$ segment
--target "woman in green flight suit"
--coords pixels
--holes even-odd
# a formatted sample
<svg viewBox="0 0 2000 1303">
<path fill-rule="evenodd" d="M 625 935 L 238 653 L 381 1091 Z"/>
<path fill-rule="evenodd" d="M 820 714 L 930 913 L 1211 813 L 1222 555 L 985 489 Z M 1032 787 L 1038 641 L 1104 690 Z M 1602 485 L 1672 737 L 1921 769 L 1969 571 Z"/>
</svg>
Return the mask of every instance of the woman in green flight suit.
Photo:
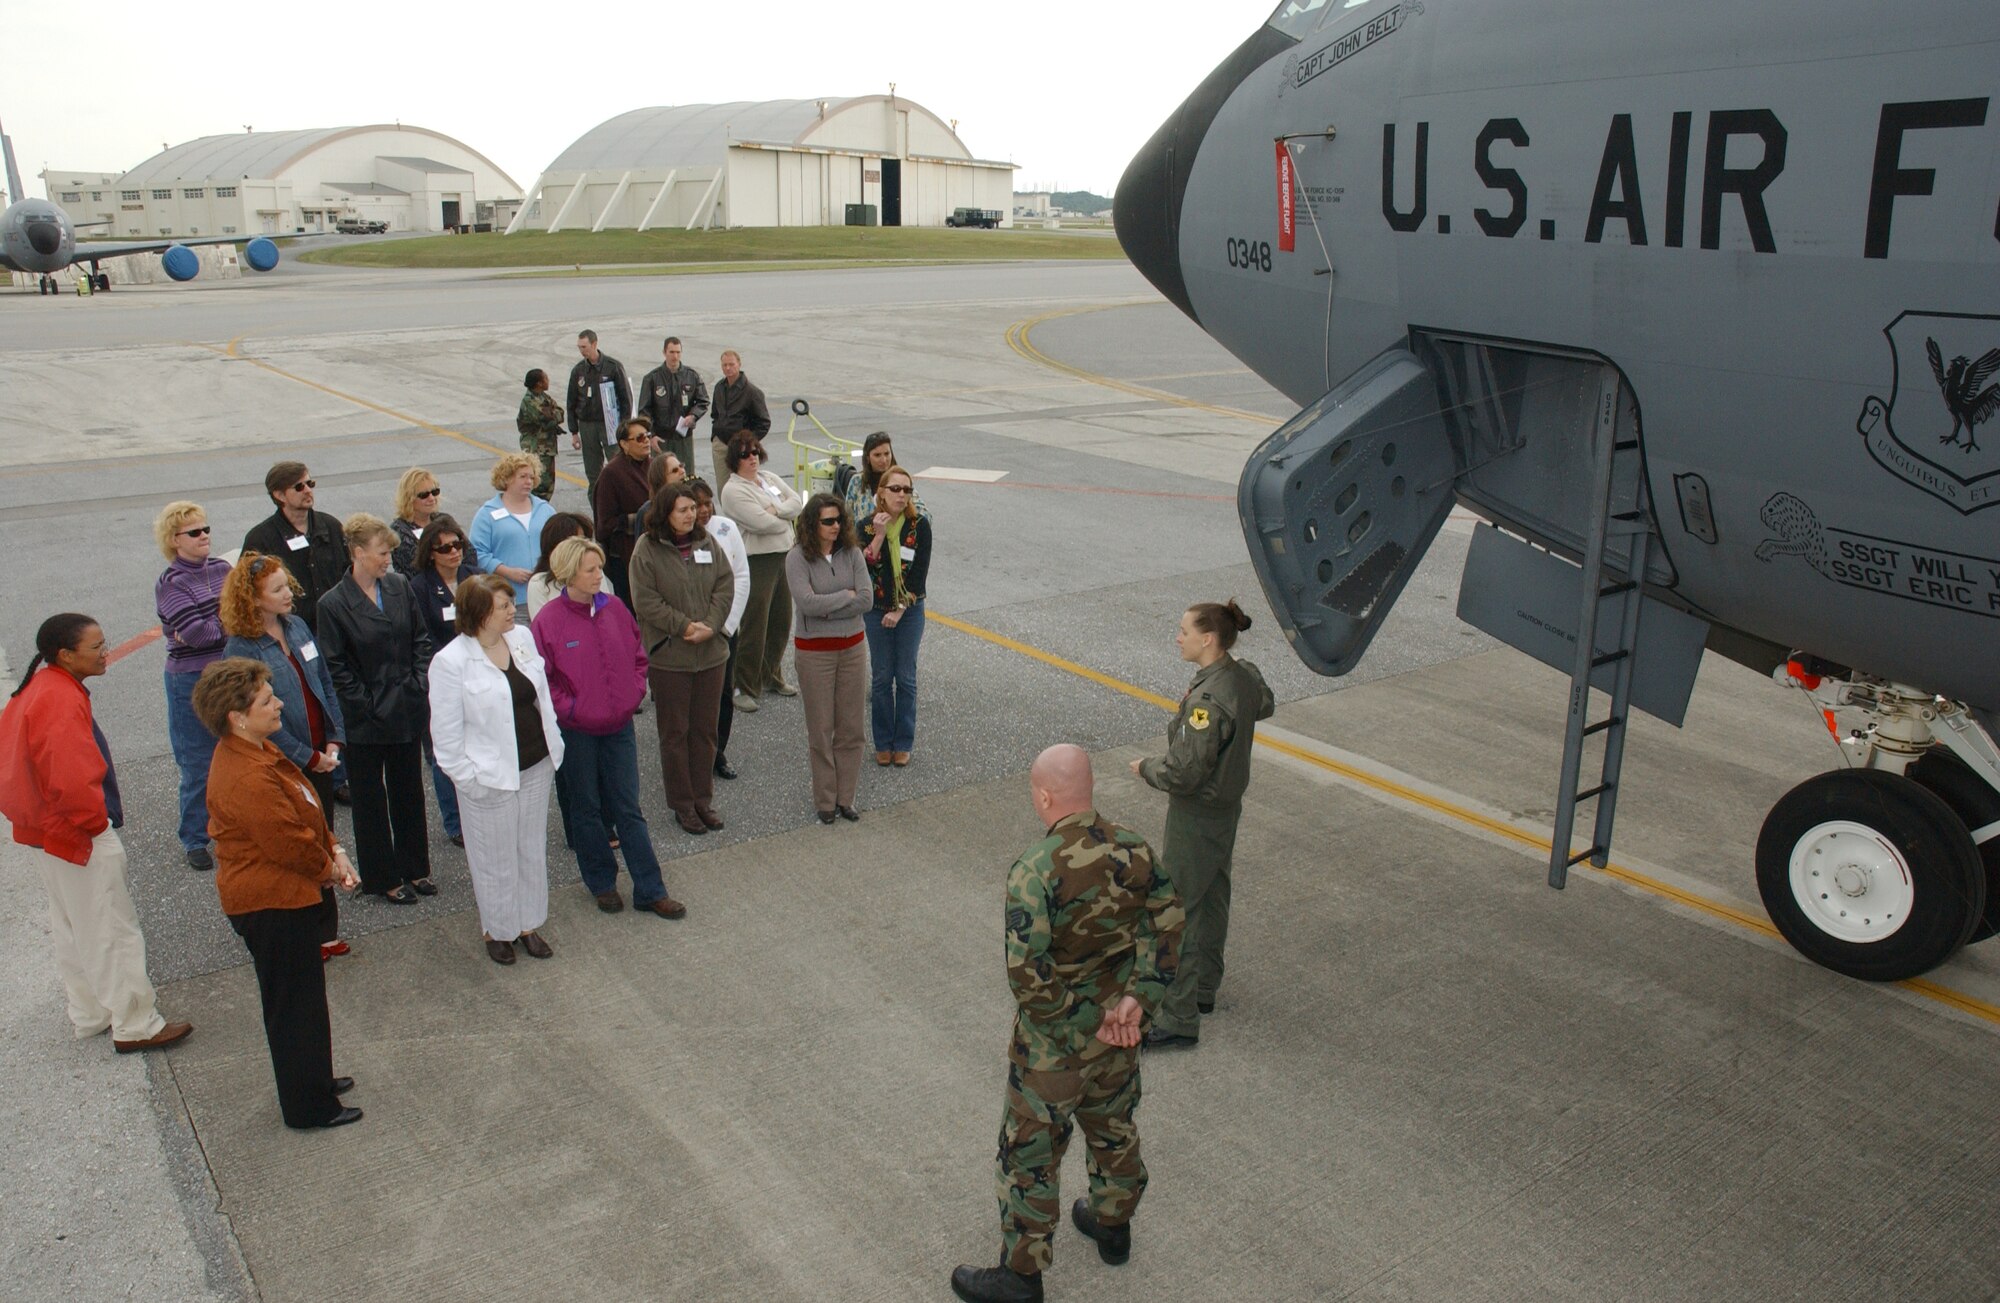
<svg viewBox="0 0 2000 1303">
<path fill-rule="evenodd" d="M 1273 695 L 1255 665 L 1229 655 L 1239 632 L 1250 629 L 1251 621 L 1233 599 L 1226 604 L 1198 603 L 1184 612 L 1175 641 L 1182 658 L 1198 667 L 1170 730 L 1167 756 L 1132 762 L 1131 769 L 1149 785 L 1170 795 L 1161 863 L 1180 896 L 1187 922 L 1178 972 L 1143 1042 L 1149 1048 L 1196 1045 L 1201 1014 L 1212 1010 L 1223 972 L 1223 954 L 1229 920 L 1231 859 L 1249 771 L 1256 722 L 1273 715 Z"/>
</svg>

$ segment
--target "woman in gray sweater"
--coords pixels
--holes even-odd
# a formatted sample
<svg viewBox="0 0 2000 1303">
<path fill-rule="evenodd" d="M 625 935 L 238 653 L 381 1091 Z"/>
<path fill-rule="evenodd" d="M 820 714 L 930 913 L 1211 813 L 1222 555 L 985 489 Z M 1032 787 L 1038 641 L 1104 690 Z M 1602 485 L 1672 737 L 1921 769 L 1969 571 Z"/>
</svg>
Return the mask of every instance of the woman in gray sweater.
<svg viewBox="0 0 2000 1303">
<path fill-rule="evenodd" d="M 839 496 L 820 492 L 807 501 L 795 528 L 796 544 L 785 557 L 785 575 L 796 614 L 793 639 L 798 684 L 806 719 L 815 808 L 822 823 L 831 824 L 836 816 L 855 822 L 860 817 L 853 804 L 863 755 L 868 672 L 863 616 L 873 605 L 873 586 L 847 510 Z"/>
</svg>

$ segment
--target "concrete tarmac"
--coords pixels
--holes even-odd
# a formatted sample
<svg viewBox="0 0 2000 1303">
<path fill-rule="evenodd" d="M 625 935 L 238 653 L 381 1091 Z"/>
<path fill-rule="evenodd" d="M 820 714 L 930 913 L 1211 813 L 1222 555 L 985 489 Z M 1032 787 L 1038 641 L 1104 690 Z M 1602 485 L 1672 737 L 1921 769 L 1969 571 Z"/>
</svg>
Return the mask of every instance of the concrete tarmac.
<svg viewBox="0 0 2000 1303">
<path fill-rule="evenodd" d="M 198 1024 L 188 1043 L 138 1062 L 67 1034 L 37 882 L 21 848 L 0 849 L 0 1092 L 19 1103 L 1 1149 L 10 1294 L 25 1298 L 939 1298 L 950 1266 L 997 1253 L 991 1170 L 1008 1014 L 997 917 L 1006 863 L 1036 836 L 1022 775 L 1041 745 L 1070 738 L 1094 751 L 1103 810 L 1157 839 L 1165 804 L 1124 770 L 1158 735 L 1186 680 L 1170 631 L 1188 601 L 1236 595 L 1262 616 L 1233 512 L 1236 468 L 1289 406 L 1120 267 L 1072 264 L 563 282 L 323 271 L 71 302 L 0 296 L 0 545 L 16 557 L 0 638 L 16 668 L 41 617 L 65 607 L 96 613 L 125 654 L 93 691 L 127 790 L 133 885 L 165 1010 Z M 1971 947 L 1920 987 L 1868 987 L 1812 967 L 1761 929 L 1748 853 L 1770 801 L 1835 758 L 1795 696 L 1724 662 L 1706 666 L 1685 729 L 1635 728 L 1614 872 L 1542 886 L 1565 681 L 1460 625 L 1452 613 L 1469 524 L 1448 526 L 1356 675 L 1324 681 L 1298 667 L 1266 617 L 1241 642 L 1280 696 L 1242 821 L 1229 978 L 1199 1049 L 1149 1058 L 1141 1123 L 1152 1178 L 1129 1267 L 1106 1269 L 1071 1230 L 1057 1238 L 1054 1298 L 1990 1298 L 2000 1287 L 1991 1077 L 2000 1011 L 2000 951 Z M 795 701 L 739 717 L 722 835 L 688 839 L 666 817 L 644 717 L 641 785 L 684 922 L 598 913 L 552 833 L 552 961 L 486 962 L 461 855 L 432 830 L 441 895 L 413 909 L 347 904 L 352 954 L 329 968 L 336 1057 L 368 1119 L 336 1133 L 293 1134 L 279 1125 L 251 973 L 205 878 L 179 864 L 151 604 L 151 515 L 173 496 L 204 502 L 225 549 L 267 511 L 260 477 L 278 456 L 310 463 L 324 510 L 384 510 L 403 466 L 430 465 L 462 518 L 479 503 L 526 367 L 565 371 L 585 323 L 638 378 L 670 329 L 711 382 L 720 347 L 739 347 L 783 426 L 794 395 L 845 436 L 887 427 L 939 522 L 914 765 L 864 773 L 859 826 L 812 820 Z"/>
</svg>

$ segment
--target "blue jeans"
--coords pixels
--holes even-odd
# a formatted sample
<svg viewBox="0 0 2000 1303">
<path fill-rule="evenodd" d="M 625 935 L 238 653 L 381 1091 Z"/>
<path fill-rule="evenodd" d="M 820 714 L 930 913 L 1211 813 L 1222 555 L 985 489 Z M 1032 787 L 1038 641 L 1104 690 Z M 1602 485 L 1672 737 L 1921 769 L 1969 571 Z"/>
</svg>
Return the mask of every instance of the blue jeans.
<svg viewBox="0 0 2000 1303">
<path fill-rule="evenodd" d="M 566 794 L 571 816 L 571 829 L 580 875 L 593 896 L 616 889 L 618 860 L 609 843 L 609 832 L 615 828 L 633 886 L 633 904 L 641 907 L 668 895 L 644 815 L 640 810 L 635 728 L 630 720 L 616 734 L 598 735 L 563 729 L 564 760 L 557 772 L 557 783 Z"/>
<path fill-rule="evenodd" d="M 179 840 L 185 850 L 204 849 L 209 843 L 206 791 L 209 769 L 217 739 L 199 721 L 190 702 L 201 672 L 166 672 L 164 676 L 171 750 L 179 770 Z"/>
<path fill-rule="evenodd" d="M 863 615 L 870 657 L 872 730 L 876 752 L 910 752 L 913 748 L 917 703 L 917 657 L 925 622 L 922 604 L 906 608 L 895 627 L 883 627 L 881 611 L 872 609 Z"/>
<path fill-rule="evenodd" d="M 448 838 L 460 838 L 462 834 L 456 790 L 449 776 L 444 773 L 437 763 L 431 741 L 427 734 L 423 741 L 423 750 L 431 772 L 433 787 L 444 830 Z"/>
</svg>

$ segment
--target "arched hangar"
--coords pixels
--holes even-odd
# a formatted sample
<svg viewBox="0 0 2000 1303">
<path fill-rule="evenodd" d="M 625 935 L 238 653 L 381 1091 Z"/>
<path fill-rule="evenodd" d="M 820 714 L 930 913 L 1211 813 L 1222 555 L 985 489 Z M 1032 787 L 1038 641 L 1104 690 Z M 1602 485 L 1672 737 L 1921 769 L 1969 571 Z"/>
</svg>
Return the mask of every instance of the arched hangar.
<svg viewBox="0 0 2000 1303">
<path fill-rule="evenodd" d="M 1010 211 L 1015 164 L 974 158 L 951 124 L 905 97 L 878 95 L 844 99 L 804 99 L 642 108 L 611 118 L 583 135 L 546 167 L 509 230 L 574 230 L 841 225 L 849 220 L 849 205 L 870 205 L 880 225 L 942 226 L 956 207 Z"/>
<path fill-rule="evenodd" d="M 480 152 L 440 132 L 401 123 L 207 136 L 168 148 L 117 178 L 116 236 L 256 234 L 332 231 L 343 221 L 377 225 L 388 230 L 437 231 L 511 222 L 522 196 L 518 184 Z"/>
</svg>

